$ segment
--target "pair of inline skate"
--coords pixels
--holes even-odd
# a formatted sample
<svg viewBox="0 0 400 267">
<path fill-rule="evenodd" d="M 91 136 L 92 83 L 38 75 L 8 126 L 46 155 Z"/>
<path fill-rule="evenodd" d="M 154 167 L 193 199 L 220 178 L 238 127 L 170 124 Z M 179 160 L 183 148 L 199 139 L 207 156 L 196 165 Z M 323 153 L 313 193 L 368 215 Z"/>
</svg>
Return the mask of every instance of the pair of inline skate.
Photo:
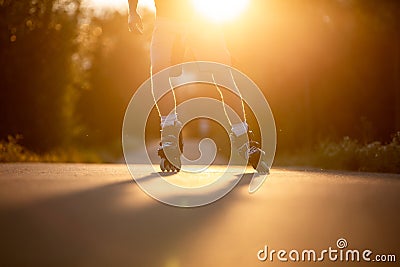
<svg viewBox="0 0 400 267">
<path fill-rule="evenodd" d="M 183 152 L 183 146 L 181 130 L 182 125 L 179 121 L 175 121 L 173 125 L 164 127 L 161 131 L 161 141 L 158 150 L 158 155 L 161 159 L 160 164 L 160 168 L 162 172 L 179 172 L 181 168 L 181 161 L 180 157 Z M 236 148 L 239 155 L 246 159 L 259 174 L 269 174 L 269 168 L 264 158 L 265 152 L 260 148 L 260 144 L 253 140 L 253 133 L 249 130 L 248 133 L 237 136 L 232 132 L 230 134 L 230 138 L 234 148 Z"/>
</svg>

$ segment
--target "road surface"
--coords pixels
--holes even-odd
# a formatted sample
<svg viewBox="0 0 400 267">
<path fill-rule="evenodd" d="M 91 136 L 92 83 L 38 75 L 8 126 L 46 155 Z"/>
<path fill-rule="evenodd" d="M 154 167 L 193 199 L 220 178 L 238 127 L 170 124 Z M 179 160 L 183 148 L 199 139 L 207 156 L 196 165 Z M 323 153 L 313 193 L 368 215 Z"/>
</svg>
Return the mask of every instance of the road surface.
<svg viewBox="0 0 400 267">
<path fill-rule="evenodd" d="M 372 250 L 371 260 L 376 255 L 396 255 L 396 263 L 380 263 L 379 266 L 398 266 L 400 259 L 400 175 L 274 169 L 260 190 L 253 195 L 248 194 L 249 175 L 244 176 L 238 186 L 224 198 L 210 205 L 198 208 L 176 208 L 160 203 L 143 193 L 133 181 L 125 165 L 49 164 L 0 164 L 0 266 L 154 266 L 161 267 L 206 266 L 371 266 L 379 264 L 362 261 L 354 263 L 337 260 L 333 263 L 326 254 L 322 262 L 293 262 L 288 255 L 292 251 L 315 250 L 319 257 L 321 251 L 328 248 L 337 249 L 337 239 L 344 238 L 347 242 L 347 250 Z M 266 246 L 270 250 L 285 250 L 287 262 L 282 262 L 273 254 L 273 260 L 260 261 L 256 254 Z M 261 258 L 266 254 L 261 251 Z"/>
</svg>

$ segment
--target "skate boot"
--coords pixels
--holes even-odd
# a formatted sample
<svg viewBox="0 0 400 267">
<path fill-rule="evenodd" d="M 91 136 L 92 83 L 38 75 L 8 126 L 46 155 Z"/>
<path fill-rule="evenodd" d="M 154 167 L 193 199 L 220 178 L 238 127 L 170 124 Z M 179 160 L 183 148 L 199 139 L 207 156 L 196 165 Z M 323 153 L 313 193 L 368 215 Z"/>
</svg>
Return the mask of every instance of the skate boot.
<svg viewBox="0 0 400 267">
<path fill-rule="evenodd" d="M 181 168 L 181 160 L 180 158 L 183 151 L 183 146 L 181 132 L 182 125 L 179 121 L 175 121 L 174 125 L 164 127 L 161 131 L 161 140 L 160 145 L 158 149 L 158 155 L 161 159 L 160 168 L 162 172 L 179 172 Z"/>
<path fill-rule="evenodd" d="M 233 133 L 230 134 L 230 138 L 233 144 L 233 147 L 237 148 L 239 155 L 248 161 L 257 172 L 261 174 L 269 174 L 270 169 L 266 162 L 265 157 L 265 152 L 261 148 L 260 144 L 253 140 L 253 131 L 248 131 L 247 135 L 243 134 L 239 136 L 237 136 Z"/>
</svg>

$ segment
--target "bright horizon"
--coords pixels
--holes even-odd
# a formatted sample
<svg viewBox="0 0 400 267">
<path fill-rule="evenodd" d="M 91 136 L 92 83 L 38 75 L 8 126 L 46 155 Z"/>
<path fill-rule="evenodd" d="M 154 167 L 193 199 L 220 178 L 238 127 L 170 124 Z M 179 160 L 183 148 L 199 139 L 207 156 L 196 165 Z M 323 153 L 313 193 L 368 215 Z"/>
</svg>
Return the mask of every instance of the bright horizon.
<svg viewBox="0 0 400 267">
<path fill-rule="evenodd" d="M 248 6 L 249 0 L 191 0 L 196 10 L 201 14 L 211 20 L 219 22 L 229 21 L 239 16 L 246 8 Z M 88 6 L 93 8 L 108 9 L 113 9 L 121 11 L 127 10 L 128 5 L 127 0 L 84 0 L 84 4 Z M 146 7 L 144 8 L 154 9 L 154 0 L 139 0 L 139 6 Z"/>
<path fill-rule="evenodd" d="M 127 10 L 128 6 L 128 1 L 126 0 L 84 0 L 85 5 L 94 8 L 109 9 L 113 9 L 122 11 Z M 154 9 L 154 4 L 153 0 L 139 0 L 139 5 L 141 5 L 150 9 Z"/>
<path fill-rule="evenodd" d="M 246 8 L 248 5 L 249 0 L 191 0 L 194 5 L 195 9 L 204 16 L 211 20 L 218 22 L 223 22 L 232 20 L 239 16 Z"/>
</svg>

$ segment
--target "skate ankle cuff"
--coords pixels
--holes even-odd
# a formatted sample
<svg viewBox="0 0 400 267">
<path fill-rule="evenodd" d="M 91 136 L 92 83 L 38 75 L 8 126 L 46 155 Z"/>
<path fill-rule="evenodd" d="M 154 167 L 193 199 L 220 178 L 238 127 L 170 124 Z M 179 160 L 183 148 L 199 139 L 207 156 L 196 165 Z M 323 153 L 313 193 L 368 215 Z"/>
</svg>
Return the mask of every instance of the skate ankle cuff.
<svg viewBox="0 0 400 267">
<path fill-rule="evenodd" d="M 169 116 L 161 116 L 161 128 L 164 128 L 170 126 L 174 126 L 176 121 L 178 121 L 177 116 L 177 114 L 175 113 L 171 114 L 167 115 Z"/>
<path fill-rule="evenodd" d="M 247 133 L 248 131 L 248 124 L 245 122 L 240 122 L 242 123 L 233 124 L 231 129 L 234 134 L 238 137 L 242 135 Z"/>
</svg>

